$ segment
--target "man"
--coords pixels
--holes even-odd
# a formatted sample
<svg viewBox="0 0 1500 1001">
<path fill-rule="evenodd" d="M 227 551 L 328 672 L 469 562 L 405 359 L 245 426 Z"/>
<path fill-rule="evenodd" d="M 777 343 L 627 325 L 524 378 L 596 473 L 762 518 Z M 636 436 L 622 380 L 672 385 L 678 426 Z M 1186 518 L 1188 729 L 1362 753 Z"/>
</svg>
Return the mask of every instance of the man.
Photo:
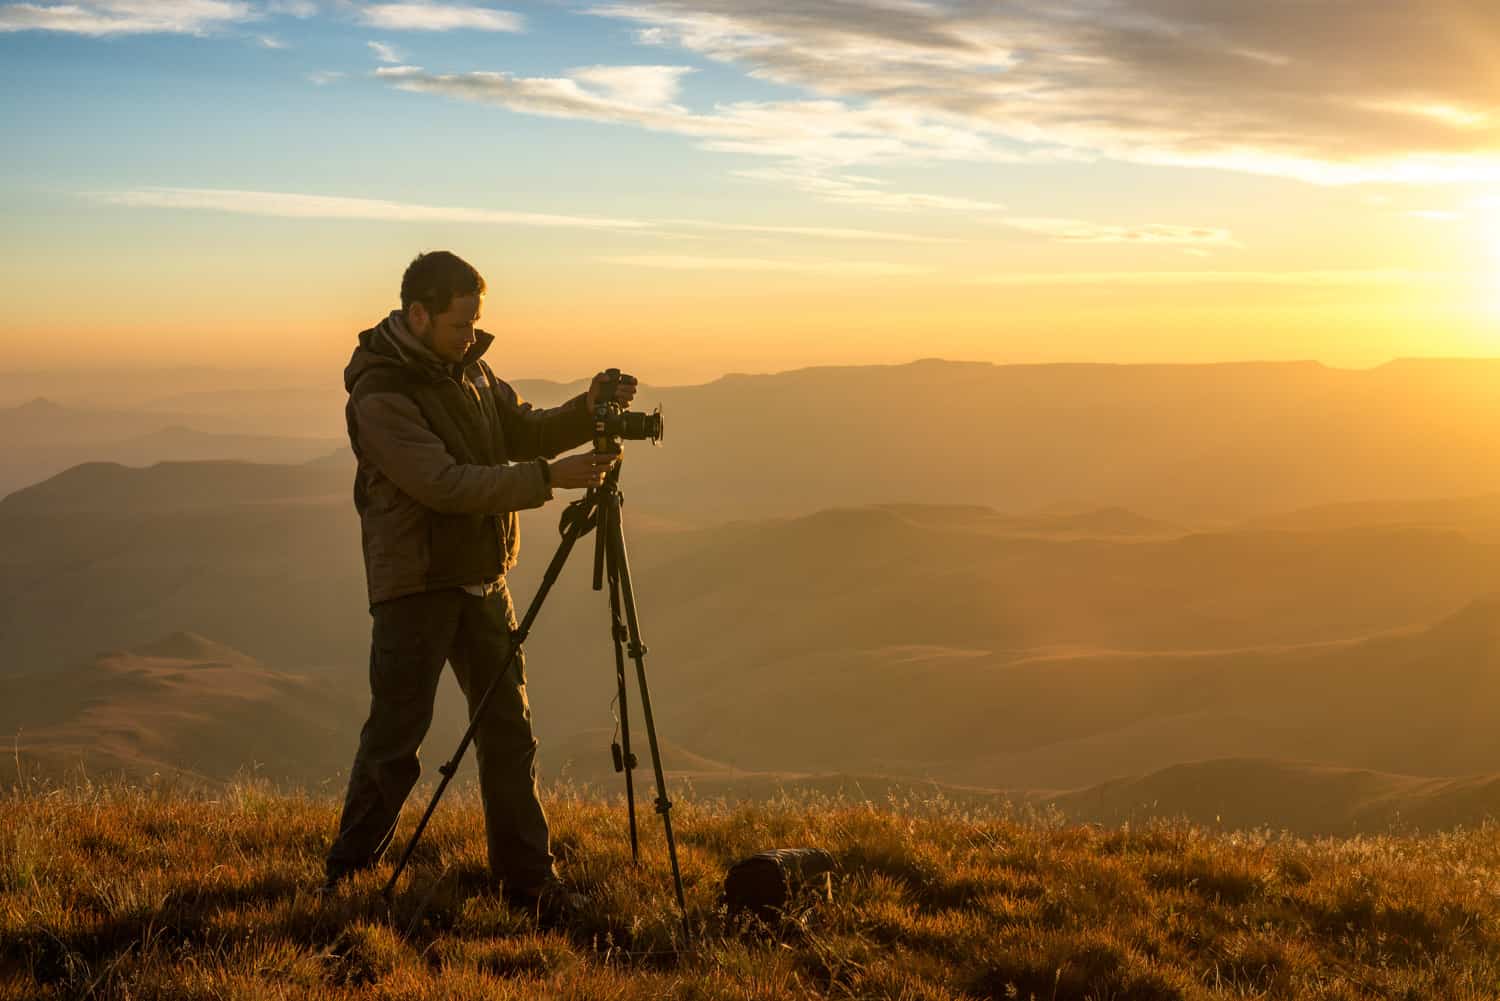
<svg viewBox="0 0 1500 1001">
<path fill-rule="evenodd" d="M 369 671 L 372 700 L 353 765 L 337 837 L 327 856 L 327 890 L 352 873 L 373 866 L 391 843 L 402 805 L 419 777 L 418 749 L 427 731 L 444 662 L 451 663 L 472 714 L 508 656 L 516 617 L 504 575 L 515 565 L 519 541 L 517 510 L 544 505 L 556 490 L 597 486 L 618 457 L 589 454 L 555 457 L 592 439 L 592 409 L 606 382 L 601 372 L 588 391 L 553 409 L 532 409 L 481 360 L 495 338 L 477 327 L 486 285 L 476 269 L 449 252 L 432 252 L 415 257 L 402 278 L 401 308 L 362 334 L 345 371 L 347 428 L 358 463 L 353 494 L 361 526 L 373 629 Z M 512 899 L 531 905 L 577 904 L 556 877 L 547 821 L 538 796 L 531 717 L 525 686 L 524 661 L 519 653 L 486 709 L 475 738 L 491 873 Z M 636 392 L 632 381 L 621 380 L 616 399 L 627 406 Z"/>
</svg>

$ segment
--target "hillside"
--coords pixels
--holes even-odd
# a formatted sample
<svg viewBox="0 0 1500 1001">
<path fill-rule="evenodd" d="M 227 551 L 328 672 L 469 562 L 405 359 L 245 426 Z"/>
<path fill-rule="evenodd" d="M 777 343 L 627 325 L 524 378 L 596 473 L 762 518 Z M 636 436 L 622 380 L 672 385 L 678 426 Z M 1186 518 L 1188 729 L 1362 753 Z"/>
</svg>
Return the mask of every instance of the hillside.
<svg viewBox="0 0 1500 1001">
<path fill-rule="evenodd" d="M 658 725 L 703 754 L 740 765 L 774 769 L 874 771 L 991 788 L 1076 788 L 1181 762 L 1230 757 L 1284 758 L 1427 776 L 1447 776 L 1500 771 L 1500 733 L 1493 723 L 1500 700 L 1500 603 L 1489 600 L 1426 628 L 1358 641 L 1213 652 L 1150 653 L 1066 652 L 1021 655 L 975 648 L 896 646 L 810 653 L 766 662 L 759 670 L 724 671 L 691 683 L 679 680 Z"/>
<path fill-rule="evenodd" d="M 672 634 L 675 661 L 696 675 L 734 648 L 753 660 L 900 644 L 1011 652 L 1046 647 L 1139 650 L 1204 650 L 1350 639 L 1433 621 L 1500 587 L 1500 545 L 1457 524 L 1334 526 L 1304 530 L 1248 526 L 1192 531 L 1113 509 L 1015 515 L 984 508 L 898 505 L 835 508 L 800 517 L 709 525 L 673 518 L 639 503 L 630 489 L 626 523 L 646 628 Z M 105 647 L 130 647 L 181 628 L 213 636 L 278 667 L 357 663 L 369 629 L 348 465 L 318 461 L 298 467 L 167 463 L 141 470 L 100 464 L 81 467 L 0 500 L 0 634 L 6 638 L 1 672 L 45 670 Z M 565 575 L 533 641 L 549 662 L 579 662 L 594 657 L 599 598 L 578 585 L 587 573 L 573 565 Z M 555 547 L 560 501 L 523 515 L 523 556 L 512 584 L 524 604 Z M 73 607 L 90 609 L 86 631 L 70 626 Z"/>
<path fill-rule="evenodd" d="M 456 794 L 444 802 L 391 903 L 378 894 L 389 869 L 376 870 L 327 899 L 312 894 L 338 813 L 335 800 L 279 796 L 260 785 L 241 785 L 209 800 L 164 787 L 94 786 L 10 794 L 0 802 L 0 998 L 33 1000 L 209 997 L 367 999 L 679 999 L 866 998 L 1202 1001 L 1271 997 L 1293 1001 L 1489 998 L 1500 979 L 1500 837 L 1494 828 L 1434 838 L 1381 837 L 1311 842 L 1262 834 L 1225 836 L 1184 825 L 1145 824 L 1117 830 L 1023 822 L 934 800 L 891 803 L 785 799 L 761 806 L 682 798 L 674 810 L 692 940 L 682 935 L 658 823 L 646 816 L 643 867 L 631 866 L 620 805 L 561 795 L 547 803 L 565 875 L 589 895 L 589 904 L 572 924 L 549 928 L 503 903 L 486 881 L 478 803 Z M 828 901 L 806 894 L 778 928 L 743 934 L 717 907 L 726 867 L 750 853 L 780 846 L 821 846 L 839 861 Z"/>
<path fill-rule="evenodd" d="M 91 662 L 42 677 L 27 675 L 0 679 L 0 729 L 12 754 L 0 769 L 7 782 L 14 780 L 17 764 L 24 774 L 56 775 L 78 770 L 97 775 L 118 774 L 143 779 L 151 774 L 220 783 L 255 769 L 284 782 L 314 786 L 328 782 L 336 770 L 334 763 L 352 756 L 368 694 L 353 688 L 342 691 L 324 680 L 273 671 L 233 649 L 192 634 L 174 634 L 135 650 L 104 653 Z"/>
<path fill-rule="evenodd" d="M 1116 780 L 1043 800 L 1069 817 L 1114 826 L 1139 823 L 1154 817 L 1183 818 L 1192 823 L 1224 830 L 1250 829 L 1268 826 L 1305 834 L 1343 836 L 1394 831 L 1433 831 L 1480 827 L 1500 821 L 1500 774 L 1447 778 L 1418 777 L 1300 762 L 1259 759 L 1228 759 L 1177 764 L 1147 775 Z"/>
<path fill-rule="evenodd" d="M 672 792 L 756 802 L 791 793 L 886 799 L 939 794 L 954 802 L 994 809 L 1013 802 L 1107 824 L 1175 816 L 1221 827 L 1271 827 L 1306 834 L 1475 827 L 1500 816 L 1500 747 L 1489 721 L 1495 697 L 1456 677 L 1494 678 L 1495 607 L 1478 606 L 1462 616 L 1416 634 L 1299 654 L 1284 665 L 1253 658 L 1206 668 L 1202 656 L 1123 665 L 1088 658 L 987 668 L 973 654 L 906 649 L 896 659 L 864 659 L 830 675 L 826 659 L 785 664 L 798 679 L 724 686 L 657 710 L 663 762 Z M 274 671 L 233 649 L 199 635 L 180 633 L 46 675 L 0 678 L 0 784 L 22 775 L 58 780 L 78 775 L 162 778 L 213 789 L 251 772 L 273 782 L 327 792 L 342 788 L 368 702 L 362 676 Z M 538 763 L 543 781 L 579 784 L 607 794 L 623 793 L 624 781 L 610 765 L 610 729 L 570 729 L 556 718 L 544 733 Z M 425 755 L 429 762 L 447 758 L 463 733 L 465 708 L 451 680 L 445 680 Z M 647 739 L 636 719 L 637 789 L 643 806 L 655 797 Z M 1219 709 L 1246 676 L 1273 680 L 1267 696 Z M 1347 703 L 1344 667 L 1370 675 L 1361 717 Z M 1306 691 L 1327 690 L 1325 703 L 1277 689 L 1282 669 L 1295 673 Z M 1448 690 L 1462 695 L 1444 703 L 1426 693 Z M 461 783 L 472 777 L 472 753 L 460 772 Z"/>
</svg>

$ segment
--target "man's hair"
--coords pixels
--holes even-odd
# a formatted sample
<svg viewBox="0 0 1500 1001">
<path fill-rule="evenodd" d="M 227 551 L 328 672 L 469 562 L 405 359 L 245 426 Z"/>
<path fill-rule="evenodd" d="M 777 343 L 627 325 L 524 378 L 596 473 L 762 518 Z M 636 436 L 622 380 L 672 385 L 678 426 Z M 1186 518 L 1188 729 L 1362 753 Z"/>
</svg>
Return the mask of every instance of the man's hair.
<svg viewBox="0 0 1500 1001">
<path fill-rule="evenodd" d="M 484 280 L 477 270 L 453 253 L 444 250 L 419 254 L 412 261 L 403 275 L 400 294 L 402 310 L 406 311 L 413 302 L 421 302 L 430 315 L 436 316 L 446 311 L 454 298 L 469 295 L 483 295 L 487 289 Z"/>
</svg>

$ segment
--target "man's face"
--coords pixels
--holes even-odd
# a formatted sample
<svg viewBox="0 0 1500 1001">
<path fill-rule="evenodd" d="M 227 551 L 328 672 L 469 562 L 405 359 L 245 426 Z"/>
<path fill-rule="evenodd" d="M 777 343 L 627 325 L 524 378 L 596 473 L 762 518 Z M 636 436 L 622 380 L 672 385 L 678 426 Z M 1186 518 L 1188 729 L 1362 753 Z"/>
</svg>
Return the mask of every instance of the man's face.
<svg viewBox="0 0 1500 1001">
<path fill-rule="evenodd" d="M 452 365 L 460 362 L 475 340 L 475 327 L 482 311 L 482 298 L 478 295 L 454 296 L 445 312 L 433 316 L 419 303 L 415 303 L 408 312 L 408 320 L 414 334 L 425 342 L 440 359 Z"/>
</svg>

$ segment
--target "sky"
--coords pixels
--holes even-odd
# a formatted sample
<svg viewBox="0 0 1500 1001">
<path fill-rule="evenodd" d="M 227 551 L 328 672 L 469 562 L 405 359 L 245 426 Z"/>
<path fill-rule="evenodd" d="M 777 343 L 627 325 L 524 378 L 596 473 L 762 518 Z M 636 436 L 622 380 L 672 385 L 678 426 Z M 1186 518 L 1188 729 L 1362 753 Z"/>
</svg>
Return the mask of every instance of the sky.
<svg viewBox="0 0 1500 1001">
<path fill-rule="evenodd" d="M 1002 0 L 985 3 L 695 0 L 691 2 L 357 3 L 344 0 L 40 0 L 0 5 L 0 289 L 6 304 L 0 370 L 198 364 L 338 369 L 361 331 L 398 306 L 399 275 L 416 252 L 448 248 L 475 264 L 489 283 L 482 324 L 499 338 L 489 358 L 506 377 L 572 379 L 615 364 L 659 384 L 828 364 L 898 363 L 931 357 L 1000 362 L 1187 362 L 1294 359 L 1365 368 L 1399 357 L 1500 355 L 1500 4 L 1487 0 Z"/>
</svg>

